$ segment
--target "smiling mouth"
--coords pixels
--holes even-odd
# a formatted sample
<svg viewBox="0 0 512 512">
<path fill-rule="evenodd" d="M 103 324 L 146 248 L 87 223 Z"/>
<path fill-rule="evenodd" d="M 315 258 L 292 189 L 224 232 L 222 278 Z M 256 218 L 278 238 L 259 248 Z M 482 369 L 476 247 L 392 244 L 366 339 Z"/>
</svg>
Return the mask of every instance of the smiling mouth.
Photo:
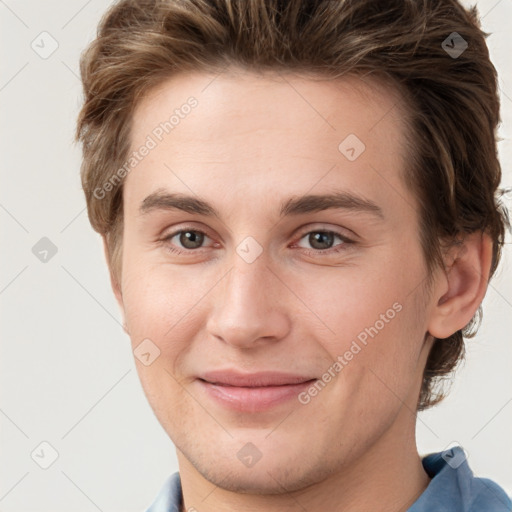
<svg viewBox="0 0 512 512">
<path fill-rule="evenodd" d="M 232 388 L 266 388 L 288 386 L 295 386 L 299 384 L 303 384 L 317 380 L 313 379 L 306 380 L 299 382 L 294 383 L 292 382 L 288 382 L 284 384 L 271 384 L 257 385 L 259 384 L 245 385 L 229 384 L 225 382 L 215 382 L 203 379 L 198 379 L 209 384 L 213 384 L 216 386 L 224 386 Z"/>
<path fill-rule="evenodd" d="M 310 374 L 296 374 L 274 371 L 263 371 L 251 373 L 243 373 L 235 369 L 220 370 L 205 372 L 197 376 L 198 379 L 205 382 L 221 386 L 242 387 L 248 388 L 274 386 L 293 385 L 311 381 L 317 379 Z"/>
<path fill-rule="evenodd" d="M 196 380 L 205 394 L 211 400 L 225 408 L 239 412 L 250 413 L 262 412 L 290 402 L 300 405 L 298 398 L 301 392 L 311 385 L 316 379 L 303 380 L 302 382 L 266 385 L 235 385 L 222 382 L 211 382 L 201 378 Z"/>
<path fill-rule="evenodd" d="M 230 384 L 222 382 L 214 382 L 199 378 L 199 380 L 205 383 L 225 387 L 242 388 L 251 389 L 255 389 L 279 387 L 286 387 L 295 386 L 303 384 L 310 383 L 314 382 L 317 379 L 312 379 L 299 382 L 295 383 L 273 384 L 259 385 L 255 384 L 251 385 L 240 385 Z"/>
</svg>

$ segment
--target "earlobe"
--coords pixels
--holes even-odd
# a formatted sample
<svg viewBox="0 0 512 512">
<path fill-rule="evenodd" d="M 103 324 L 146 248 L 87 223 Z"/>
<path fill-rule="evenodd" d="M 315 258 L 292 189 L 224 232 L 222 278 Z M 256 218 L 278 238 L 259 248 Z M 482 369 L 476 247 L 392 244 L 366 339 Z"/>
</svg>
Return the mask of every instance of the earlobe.
<svg viewBox="0 0 512 512">
<path fill-rule="evenodd" d="M 443 292 L 433 307 L 428 329 L 429 333 L 436 338 L 443 339 L 448 337 L 468 324 L 480 305 L 486 293 L 492 258 L 492 239 L 486 234 L 479 232 L 475 232 L 465 236 L 461 243 L 451 248 L 446 255 L 446 268 L 443 280 Z M 446 282 L 449 287 L 446 291 Z"/>
</svg>

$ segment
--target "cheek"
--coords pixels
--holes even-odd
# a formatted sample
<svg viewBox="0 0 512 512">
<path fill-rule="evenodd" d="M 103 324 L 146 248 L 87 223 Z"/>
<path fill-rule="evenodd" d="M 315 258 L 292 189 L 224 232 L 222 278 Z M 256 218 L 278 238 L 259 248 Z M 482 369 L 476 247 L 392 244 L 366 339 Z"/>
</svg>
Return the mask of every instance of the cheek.
<svg viewBox="0 0 512 512">
<path fill-rule="evenodd" d="M 362 342 L 369 335 L 368 330 L 380 336 L 397 328 L 400 318 L 404 317 L 402 310 L 411 311 L 407 306 L 412 296 L 410 289 L 401 276 L 395 269 L 381 265 L 379 270 L 371 272 L 364 269 L 340 268 L 330 272 L 321 272 L 311 273 L 307 279 L 302 277 L 296 278 L 294 285 L 294 291 L 302 300 L 308 310 L 303 318 L 311 318 L 310 325 L 321 323 L 323 326 L 321 331 L 329 334 L 326 339 L 339 340 L 355 339 L 359 336 Z"/>
<path fill-rule="evenodd" d="M 166 428 L 174 424 L 174 411 L 180 410 L 180 415 L 188 412 L 192 405 L 183 391 L 182 380 L 182 363 L 191 348 L 190 340 L 194 337 L 197 320 L 193 315 L 193 306 L 198 300 L 190 291 L 180 292 L 181 288 L 176 280 L 165 276 L 161 269 L 153 268 L 144 268 L 140 265 L 127 267 L 123 276 L 123 299 L 126 321 L 134 353 L 135 363 L 139 378 L 149 403 L 162 423 Z M 150 353 L 150 361 L 144 361 L 143 353 Z"/>
<path fill-rule="evenodd" d="M 162 326 L 163 322 L 170 323 L 186 306 L 186 301 L 190 294 L 183 292 L 179 282 L 180 276 L 176 273 L 175 278 L 161 266 L 151 265 L 141 258 L 135 261 L 127 260 L 123 275 L 123 300 L 126 316 L 134 326 L 142 327 L 145 322 L 147 328 L 152 330 Z"/>
<path fill-rule="evenodd" d="M 352 383 L 361 382 L 361 391 L 373 383 L 384 393 L 391 393 L 385 389 L 387 383 L 390 388 L 405 391 L 421 370 L 417 365 L 426 328 L 425 319 L 422 313 L 420 277 L 422 273 L 421 260 L 411 256 L 408 262 L 393 257 L 365 267 L 364 272 L 355 267 L 338 269 L 329 274 L 319 272 L 310 279 L 297 282 L 297 294 L 306 297 L 304 301 L 317 316 L 308 315 L 309 321 L 301 327 L 308 329 L 311 339 L 316 339 L 324 348 L 330 361 L 338 361 L 343 367 L 344 378 Z M 385 381 L 382 385 L 377 383 L 379 376 Z M 327 364 L 325 370 L 329 369 L 331 364 Z"/>
<path fill-rule="evenodd" d="M 160 364 L 164 361 L 169 371 L 175 372 L 180 356 L 184 355 L 192 347 L 190 342 L 196 335 L 204 321 L 198 317 L 202 315 L 201 308 L 201 300 L 210 287 L 201 279 L 192 280 L 188 279 L 184 283 L 183 273 L 170 271 L 170 267 L 146 265 L 146 269 L 140 261 L 139 264 L 127 268 L 123 278 L 123 299 L 126 322 L 130 334 L 133 350 L 143 339 L 149 339 L 156 344 L 161 353 Z"/>
</svg>

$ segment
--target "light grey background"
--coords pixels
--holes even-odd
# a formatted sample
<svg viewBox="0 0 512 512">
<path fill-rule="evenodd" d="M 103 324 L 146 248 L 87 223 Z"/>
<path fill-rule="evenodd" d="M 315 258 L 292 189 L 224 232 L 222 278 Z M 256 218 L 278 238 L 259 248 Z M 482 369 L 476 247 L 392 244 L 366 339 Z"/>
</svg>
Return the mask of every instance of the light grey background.
<svg viewBox="0 0 512 512">
<path fill-rule="evenodd" d="M 100 0 L 36 1 L 0 0 L 0 109 L 0 156 L 2 184 L 0 195 L 2 262 L 0 269 L 1 332 L 0 401 L 1 454 L 0 473 L 0 510 L 4 512 L 37 511 L 142 511 L 149 505 L 167 476 L 178 469 L 173 446 L 147 404 L 138 379 L 128 337 L 121 328 L 121 317 L 110 288 L 100 237 L 89 226 L 79 179 L 80 149 L 71 143 L 82 93 L 77 70 L 79 54 L 94 36 L 98 20 L 110 2 Z M 468 343 L 467 364 L 459 371 L 449 399 L 433 410 L 419 415 L 417 432 L 420 453 L 442 450 L 452 442 L 463 444 L 474 472 L 494 479 L 512 494 L 512 446 L 510 434 L 512 421 L 512 291 L 511 246 L 506 247 L 500 271 L 491 284 L 484 302 L 484 321 L 476 338 Z M 510 62 L 512 5 L 511 0 L 477 0 L 485 31 L 493 33 L 488 39 L 491 56 L 500 74 L 503 121 L 499 148 L 504 174 L 503 186 L 511 186 L 512 79 Z M 50 238 L 58 252 L 44 264 L 31 251 L 42 237 Z M 41 52 L 51 50 L 51 38 L 39 35 L 46 30 L 59 46 L 46 60 L 30 47 L 33 40 Z M 38 465 L 51 462 L 51 450 L 40 443 L 46 440 L 58 453 L 58 459 L 46 470 Z M 507 204 L 512 207 L 512 193 Z"/>
</svg>

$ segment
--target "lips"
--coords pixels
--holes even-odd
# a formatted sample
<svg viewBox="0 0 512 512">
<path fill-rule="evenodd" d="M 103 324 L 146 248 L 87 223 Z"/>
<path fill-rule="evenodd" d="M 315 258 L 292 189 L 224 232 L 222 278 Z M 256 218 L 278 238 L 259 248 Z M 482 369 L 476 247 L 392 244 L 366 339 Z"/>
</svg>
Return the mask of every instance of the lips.
<svg viewBox="0 0 512 512">
<path fill-rule="evenodd" d="M 251 388 L 258 387 L 275 386 L 294 385 L 310 381 L 317 378 L 312 376 L 267 371 L 248 374 L 241 373 L 233 370 L 227 370 L 223 371 L 216 371 L 206 372 L 198 377 L 202 380 L 213 384 L 226 386 L 245 387 Z"/>
<path fill-rule="evenodd" d="M 223 407 L 239 412 L 248 413 L 262 412 L 286 403 L 295 402 L 295 406 L 299 406 L 298 395 L 312 383 L 316 378 L 311 376 L 276 372 L 262 372 L 246 374 L 231 370 L 203 373 L 197 380 L 198 387 L 207 397 Z"/>
</svg>

